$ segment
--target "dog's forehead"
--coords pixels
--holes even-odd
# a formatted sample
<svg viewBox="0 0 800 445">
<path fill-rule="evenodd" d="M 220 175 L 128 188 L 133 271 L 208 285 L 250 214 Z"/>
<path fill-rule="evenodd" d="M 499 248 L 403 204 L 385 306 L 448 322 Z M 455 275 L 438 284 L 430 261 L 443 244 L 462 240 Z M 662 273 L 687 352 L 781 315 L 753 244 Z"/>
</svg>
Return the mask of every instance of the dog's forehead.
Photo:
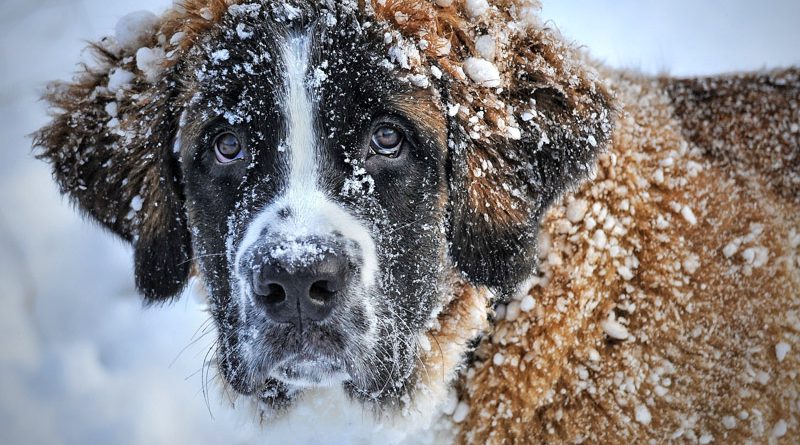
<svg viewBox="0 0 800 445">
<path fill-rule="evenodd" d="M 238 9 L 232 6 L 215 35 L 198 43 L 193 52 L 192 63 L 184 76 L 187 85 L 185 98 L 186 108 L 181 126 L 194 125 L 197 130 L 208 121 L 221 116 L 230 125 L 242 125 L 250 127 L 279 127 L 285 117 L 280 101 L 286 100 L 291 64 L 302 63 L 302 72 L 292 71 L 292 76 L 302 76 L 304 85 L 312 94 L 315 117 L 327 130 L 326 138 L 332 139 L 346 127 L 360 124 L 379 114 L 399 113 L 421 127 L 429 134 L 444 135 L 444 117 L 438 96 L 434 88 L 421 88 L 413 83 L 408 75 L 387 60 L 390 56 L 383 34 L 368 23 L 362 26 L 355 18 L 329 12 L 306 12 L 304 18 L 288 21 L 266 19 L 252 8 Z M 294 44 L 299 38 L 305 42 L 301 48 Z M 184 118 L 193 115 L 192 123 Z"/>
</svg>

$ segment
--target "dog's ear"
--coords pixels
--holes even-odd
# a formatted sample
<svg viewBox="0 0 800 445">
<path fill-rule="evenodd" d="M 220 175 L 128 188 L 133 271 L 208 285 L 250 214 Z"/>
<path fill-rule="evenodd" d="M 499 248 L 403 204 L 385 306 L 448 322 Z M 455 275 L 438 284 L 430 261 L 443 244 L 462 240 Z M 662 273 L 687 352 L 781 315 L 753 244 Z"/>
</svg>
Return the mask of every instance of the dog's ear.
<svg viewBox="0 0 800 445">
<path fill-rule="evenodd" d="M 106 41 L 92 46 L 99 63 L 94 67 L 84 66 L 73 82 L 52 84 L 44 96 L 53 113 L 52 121 L 33 136 L 38 157 L 51 163 L 54 176 L 63 192 L 88 215 L 134 246 L 136 286 L 149 302 L 164 300 L 176 296 L 185 287 L 191 268 L 191 248 L 185 213 L 179 169 L 172 148 L 178 125 L 180 111 L 176 109 L 176 83 L 171 72 L 177 68 L 151 68 L 147 74 L 137 69 L 136 59 L 118 48 L 115 42 Z"/>
<path fill-rule="evenodd" d="M 612 101 L 610 95 L 588 67 L 581 54 L 549 30 L 533 28 L 509 42 L 505 59 L 497 61 L 502 80 L 501 91 L 496 83 L 490 87 L 470 87 L 454 82 L 449 98 L 452 104 L 460 104 L 460 111 L 450 119 L 451 254 L 457 266 L 470 281 L 511 291 L 532 273 L 536 265 L 536 241 L 540 219 L 552 202 L 590 173 L 596 155 L 608 142 L 612 129 Z"/>
</svg>

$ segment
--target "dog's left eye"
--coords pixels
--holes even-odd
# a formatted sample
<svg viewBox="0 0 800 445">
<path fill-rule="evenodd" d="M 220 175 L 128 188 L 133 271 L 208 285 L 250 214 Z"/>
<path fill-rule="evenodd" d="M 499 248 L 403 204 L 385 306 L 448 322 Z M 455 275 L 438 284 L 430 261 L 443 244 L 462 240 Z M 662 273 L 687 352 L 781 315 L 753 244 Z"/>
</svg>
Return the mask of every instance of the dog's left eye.
<svg viewBox="0 0 800 445">
<path fill-rule="evenodd" d="M 234 134 L 230 132 L 226 132 L 217 136 L 214 143 L 216 160 L 220 163 L 225 164 L 244 158 L 244 153 L 239 138 Z"/>
<path fill-rule="evenodd" d="M 404 140 L 404 135 L 400 130 L 394 127 L 384 125 L 377 128 L 372 135 L 371 144 L 370 144 L 373 151 L 378 154 L 389 157 L 397 157 L 401 151 Z"/>
</svg>

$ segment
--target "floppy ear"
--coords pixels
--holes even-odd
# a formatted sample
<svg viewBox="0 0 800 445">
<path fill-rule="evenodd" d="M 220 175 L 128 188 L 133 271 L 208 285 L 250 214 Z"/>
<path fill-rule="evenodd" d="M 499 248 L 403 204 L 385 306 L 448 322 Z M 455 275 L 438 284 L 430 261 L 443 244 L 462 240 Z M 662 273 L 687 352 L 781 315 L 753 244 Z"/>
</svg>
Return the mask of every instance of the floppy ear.
<svg viewBox="0 0 800 445">
<path fill-rule="evenodd" d="M 547 30 L 533 28 L 509 43 L 507 57 L 498 63 L 504 84 L 500 92 L 495 88 L 474 88 L 464 92 L 457 83 L 449 101 L 462 104 L 461 109 L 450 121 L 451 254 L 458 268 L 473 282 L 512 291 L 533 272 L 536 265 L 536 243 L 540 219 L 552 202 L 588 175 L 597 154 L 608 142 L 612 129 L 611 116 L 612 108 L 610 95 L 588 70 L 580 54 Z"/>
<path fill-rule="evenodd" d="M 191 268 L 191 249 L 177 161 L 171 152 L 178 123 L 178 111 L 174 107 L 177 88 L 169 68 L 155 79 L 147 80 L 145 74 L 138 71 L 133 57 L 128 57 L 111 42 L 105 41 L 92 46 L 99 61 L 97 68 L 85 67 L 72 83 L 53 83 L 44 97 L 53 111 L 53 121 L 33 136 L 38 157 L 52 164 L 53 174 L 61 189 L 80 209 L 107 228 L 133 245 L 135 252 L 135 272 L 137 289 L 151 302 L 176 296 L 186 284 Z"/>
</svg>

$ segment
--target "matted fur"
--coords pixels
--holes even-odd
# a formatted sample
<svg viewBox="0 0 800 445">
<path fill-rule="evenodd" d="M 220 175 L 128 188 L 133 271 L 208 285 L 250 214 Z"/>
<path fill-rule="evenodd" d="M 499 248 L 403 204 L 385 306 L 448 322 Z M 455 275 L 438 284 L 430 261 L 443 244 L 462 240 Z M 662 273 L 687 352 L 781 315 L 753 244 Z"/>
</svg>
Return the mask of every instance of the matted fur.
<svg viewBox="0 0 800 445">
<path fill-rule="evenodd" d="M 480 347 L 474 373 L 463 386 L 472 411 L 460 430 L 462 443 L 678 443 L 712 439 L 717 443 L 795 443 L 800 435 L 800 212 L 797 194 L 775 186 L 774 182 L 795 184 L 799 170 L 774 166 L 770 175 L 748 163 L 762 156 L 755 165 L 790 165 L 799 157 L 800 84 L 794 71 L 689 81 L 653 80 L 631 75 L 609 74 L 623 108 L 610 150 L 602 156 L 596 177 L 551 210 L 544 222 L 543 274 L 528 294 L 535 300 L 534 308 L 512 320 L 499 320 Z M 624 342 L 610 337 L 604 329 L 611 313 L 630 335 Z M 724 145 L 695 143 L 698 128 L 724 136 Z M 745 251 L 764 248 L 769 257 L 762 265 Z M 702 88 L 717 102 L 690 102 Z M 779 342 L 790 346 L 790 353 L 779 362 L 775 351 Z M 724 253 L 729 243 L 742 241 L 730 258 Z M 736 127 L 746 112 L 749 132 Z M 589 209 L 577 219 L 568 209 L 584 208 Z M 735 115 L 719 102 L 739 104 Z M 782 425 L 787 429 L 782 438 L 772 436 Z M 494 354 L 503 354 L 503 364 L 493 363 Z M 783 153 L 788 161 L 778 164 L 776 153 Z M 768 146 L 762 142 L 771 135 L 777 135 Z M 753 101 L 738 102 L 743 93 Z M 769 90 L 782 84 L 778 93 Z"/>
<path fill-rule="evenodd" d="M 450 205 L 452 253 L 459 268 L 455 295 L 446 297 L 435 328 L 424 335 L 431 347 L 422 354 L 420 385 L 444 393 L 472 337 L 484 331 L 483 341 L 455 384 L 469 414 L 457 424 L 459 442 L 475 444 L 705 442 L 795 443 L 800 435 L 800 383 L 800 209 L 798 165 L 800 158 L 800 82 L 797 71 L 697 80 L 652 79 L 607 71 L 597 75 L 591 62 L 554 32 L 534 21 L 516 21 L 537 2 L 502 0 L 481 17 L 470 17 L 462 0 L 441 8 L 426 0 L 358 1 L 358 9 L 404 39 L 428 42 L 408 72 L 428 75 L 433 65 L 447 74 L 436 86 L 448 105 L 459 105 L 445 131 L 452 144 Z M 161 78 L 151 84 L 128 55 L 106 41 L 95 44 L 100 66 L 85 68 L 73 82 L 54 86 L 46 98 L 55 111 L 53 122 L 35 135 L 40 157 L 52 162 L 58 183 L 88 214 L 136 246 L 137 286 L 151 300 L 174 297 L 185 284 L 193 264 L 178 172 L 171 159 L 181 102 L 191 97 L 178 73 L 195 45 L 214 34 L 229 5 L 243 1 L 189 0 L 168 12 L 148 45 L 162 45 L 168 54 Z M 502 77 L 502 89 L 471 84 L 461 69 L 466 58 L 476 55 L 475 38 L 486 32 L 504 36 L 496 63 Z M 534 270 L 536 224 L 560 193 L 587 175 L 600 148 L 608 146 L 592 179 L 551 208 L 542 222 L 541 267 L 531 287 L 497 308 L 497 319 L 489 323 L 491 285 L 506 295 Z M 128 69 L 135 77 L 129 87 L 113 93 L 107 87 L 111 68 Z M 108 103 L 118 104 L 119 127 L 109 127 Z M 779 361 L 775 352 L 778 343 L 789 346 L 789 353 Z M 538 111 L 528 122 L 517 119 L 527 107 Z M 108 161 L 110 175 L 98 173 L 97 159 Z M 509 22 L 525 28 L 505 33 Z M 519 141 L 508 128 L 521 128 Z M 499 237 L 515 241 L 499 246 Z M 153 258 L 152 252 L 173 252 Z"/>
</svg>

